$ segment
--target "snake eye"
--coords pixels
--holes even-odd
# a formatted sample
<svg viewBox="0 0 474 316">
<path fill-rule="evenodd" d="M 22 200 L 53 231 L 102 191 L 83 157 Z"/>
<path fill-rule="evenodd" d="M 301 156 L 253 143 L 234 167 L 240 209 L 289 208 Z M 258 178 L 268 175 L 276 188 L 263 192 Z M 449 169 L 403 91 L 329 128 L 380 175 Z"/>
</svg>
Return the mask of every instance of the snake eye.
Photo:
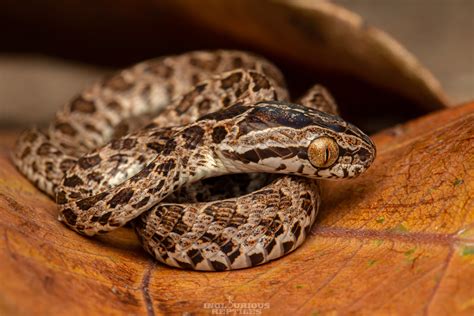
<svg viewBox="0 0 474 316">
<path fill-rule="evenodd" d="M 308 157 L 312 165 L 319 168 L 329 167 L 337 160 L 339 153 L 339 148 L 336 142 L 332 138 L 326 137 L 320 137 L 312 141 L 308 148 Z"/>
</svg>

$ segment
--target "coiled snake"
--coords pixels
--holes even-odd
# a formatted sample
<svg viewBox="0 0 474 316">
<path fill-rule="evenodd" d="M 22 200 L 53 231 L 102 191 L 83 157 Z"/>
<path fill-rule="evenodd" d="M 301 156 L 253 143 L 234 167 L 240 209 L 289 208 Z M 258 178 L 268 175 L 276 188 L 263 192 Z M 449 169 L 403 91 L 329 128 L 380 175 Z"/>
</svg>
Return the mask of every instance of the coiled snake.
<svg viewBox="0 0 474 316">
<path fill-rule="evenodd" d="M 312 87 L 298 102 L 304 105 L 289 103 L 284 81 L 279 70 L 263 58 L 239 51 L 199 51 L 143 62 L 96 83 L 85 90 L 60 110 L 46 131 L 31 129 L 21 135 L 14 151 L 14 161 L 19 170 L 39 188 L 55 199 L 59 206 L 59 219 L 72 229 L 86 235 L 104 233 L 122 226 L 131 221 L 144 248 L 159 261 L 171 266 L 199 270 L 224 270 L 251 267 L 278 258 L 295 249 L 303 242 L 315 219 L 320 202 L 319 190 L 315 179 L 352 178 L 364 172 L 375 158 L 375 146 L 363 132 L 335 115 L 337 110 L 329 94 L 319 86 Z M 285 174 L 271 177 L 262 173 Z M 258 173 L 246 175 L 227 175 L 239 173 Z M 228 176 L 201 181 L 205 179 L 223 175 Z"/>
</svg>

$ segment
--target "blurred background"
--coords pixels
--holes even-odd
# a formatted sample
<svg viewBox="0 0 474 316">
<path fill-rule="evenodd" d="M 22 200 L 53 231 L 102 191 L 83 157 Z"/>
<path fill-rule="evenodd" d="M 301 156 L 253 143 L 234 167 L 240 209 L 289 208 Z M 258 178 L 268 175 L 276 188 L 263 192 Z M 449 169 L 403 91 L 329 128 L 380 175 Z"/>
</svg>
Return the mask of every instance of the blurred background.
<svg viewBox="0 0 474 316">
<path fill-rule="evenodd" d="M 382 29 L 394 37 L 416 56 L 439 80 L 453 103 L 457 104 L 474 100 L 474 1 L 470 0 L 402 0 L 396 1 L 384 0 L 380 1 L 374 0 L 336 0 L 334 2 L 342 5 L 358 13 L 369 23 Z"/>
<path fill-rule="evenodd" d="M 268 57 L 284 70 L 292 95 L 298 95 L 313 83 L 320 82 L 329 87 L 342 109 L 342 115 L 371 133 L 446 106 L 451 106 L 474 99 L 474 1 L 468 0 L 337 0 L 328 5 L 326 1 L 277 1 L 263 0 L 259 1 L 239 0 L 232 1 L 192 0 L 167 1 L 153 0 L 124 0 L 70 1 L 48 0 L 32 2 L 4 0 L 0 4 L 0 129 L 16 129 L 38 123 L 43 124 L 49 120 L 57 109 L 87 84 L 114 70 L 149 58 L 196 49 L 232 48 L 250 50 Z M 273 36 L 277 39 L 266 42 L 261 39 Z M 388 38 L 379 34 L 379 29 L 389 34 Z M 298 29 L 306 32 L 300 39 Z"/>
</svg>

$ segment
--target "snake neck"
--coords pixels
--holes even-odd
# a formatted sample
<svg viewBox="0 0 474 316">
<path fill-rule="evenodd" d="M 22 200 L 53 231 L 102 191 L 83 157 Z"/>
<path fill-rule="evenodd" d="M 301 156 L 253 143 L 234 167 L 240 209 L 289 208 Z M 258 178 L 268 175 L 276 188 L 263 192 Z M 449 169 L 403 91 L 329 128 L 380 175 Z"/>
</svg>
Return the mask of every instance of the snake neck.
<svg viewBox="0 0 474 316">
<path fill-rule="evenodd" d="M 66 177 L 57 198 L 60 210 L 60 219 L 73 229 L 83 234 L 90 235 L 111 230 L 124 225 L 161 201 L 173 192 L 185 185 L 203 179 L 227 173 L 227 169 L 217 157 L 212 146 L 206 146 L 206 122 L 191 126 L 189 129 L 180 130 L 165 142 L 160 142 L 159 135 L 149 138 L 149 142 L 142 144 L 139 148 L 147 148 L 151 151 L 156 150 L 155 154 L 148 155 L 153 158 L 137 172 L 130 171 L 133 175 L 126 180 L 114 186 L 110 189 L 106 189 L 109 185 L 103 186 L 102 190 L 95 190 L 85 196 L 81 194 L 81 189 L 87 189 L 87 180 L 101 168 L 105 170 L 107 165 L 106 157 L 113 158 L 112 151 L 107 155 L 99 155 L 102 161 L 86 171 L 79 165 L 70 170 L 70 176 Z M 81 177 L 82 181 L 77 181 L 79 185 L 75 186 L 78 173 L 82 169 Z M 85 161 L 91 161 L 91 157 L 87 157 Z M 107 218 L 101 222 L 100 218 Z M 95 219 L 100 220 L 98 225 Z"/>
</svg>

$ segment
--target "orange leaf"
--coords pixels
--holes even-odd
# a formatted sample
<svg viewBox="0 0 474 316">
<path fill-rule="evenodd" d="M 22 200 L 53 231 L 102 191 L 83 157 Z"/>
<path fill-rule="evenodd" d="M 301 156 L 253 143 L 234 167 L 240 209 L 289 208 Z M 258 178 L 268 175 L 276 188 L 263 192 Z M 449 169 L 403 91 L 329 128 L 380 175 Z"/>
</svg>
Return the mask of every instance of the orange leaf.
<svg viewBox="0 0 474 316">
<path fill-rule="evenodd" d="M 56 220 L 56 208 L 53 202 L 39 192 L 16 171 L 9 160 L 9 147 L 14 136 L 1 136 L 0 165 L 0 308 L 0 314 L 77 314 L 81 313 L 158 314 L 192 312 L 198 314 L 231 311 L 317 315 L 335 312 L 343 313 L 382 314 L 474 314 L 474 308 L 474 125 L 474 103 L 433 114 L 377 134 L 374 138 L 378 148 L 378 156 L 373 166 L 365 175 L 355 180 L 323 183 L 323 205 L 311 235 L 300 249 L 280 260 L 252 269 L 219 273 L 190 272 L 169 268 L 154 262 L 141 248 L 131 230 L 123 229 L 95 238 L 85 238 L 67 229 Z"/>
</svg>

